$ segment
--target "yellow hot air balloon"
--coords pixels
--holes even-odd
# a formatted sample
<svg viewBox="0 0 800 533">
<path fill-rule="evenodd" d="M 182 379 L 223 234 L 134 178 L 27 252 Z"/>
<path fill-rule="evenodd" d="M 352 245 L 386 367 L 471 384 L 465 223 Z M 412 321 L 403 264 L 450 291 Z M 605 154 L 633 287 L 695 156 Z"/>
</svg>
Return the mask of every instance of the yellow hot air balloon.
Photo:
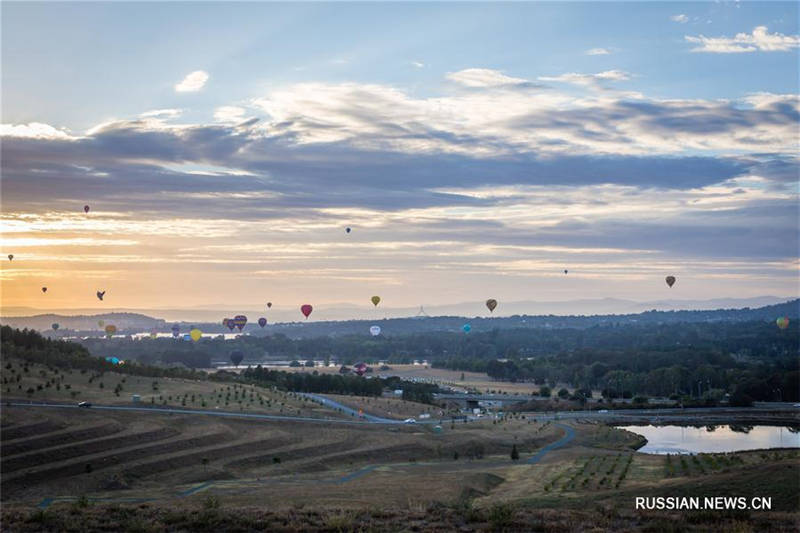
<svg viewBox="0 0 800 533">
<path fill-rule="evenodd" d="M 104 324 L 104 320 L 98 320 L 98 325 L 99 327 L 103 327 L 105 323 Z"/>
<path fill-rule="evenodd" d="M 371 302 L 376 306 L 380 303 L 381 299 L 379 296 L 372 296 L 371 298 Z"/>
<path fill-rule="evenodd" d="M 193 341 L 198 341 L 202 336 L 202 331 L 196 328 L 190 331 L 190 336 Z"/>
<path fill-rule="evenodd" d="M 777 326 L 782 330 L 788 328 L 790 322 L 788 317 L 779 317 L 776 321 Z"/>
</svg>

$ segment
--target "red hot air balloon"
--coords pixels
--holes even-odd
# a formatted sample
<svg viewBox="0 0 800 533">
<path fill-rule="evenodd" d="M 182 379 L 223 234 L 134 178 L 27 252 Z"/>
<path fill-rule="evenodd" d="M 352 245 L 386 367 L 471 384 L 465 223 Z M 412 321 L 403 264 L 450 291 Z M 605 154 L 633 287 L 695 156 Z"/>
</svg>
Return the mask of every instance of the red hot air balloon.
<svg viewBox="0 0 800 533">
<path fill-rule="evenodd" d="M 88 213 L 90 209 L 90 206 L 88 205 L 84 205 L 84 209 L 83 207 L 85 213 Z"/>
<path fill-rule="evenodd" d="M 308 304 L 305 304 L 300 307 L 302 313 L 306 318 L 307 319 L 313 310 L 312 306 Z"/>
<path fill-rule="evenodd" d="M 357 375 L 362 376 L 366 373 L 367 369 L 368 368 L 366 364 L 362 362 L 358 362 L 354 367 L 354 371 L 355 371 Z"/>
<path fill-rule="evenodd" d="M 239 329 L 240 333 L 245 326 L 247 322 L 247 317 L 243 315 L 237 315 L 234 319 L 234 325 Z"/>
<path fill-rule="evenodd" d="M 265 327 L 267 323 L 267 319 L 262 317 L 258 319 L 258 324 L 261 328 Z"/>
</svg>

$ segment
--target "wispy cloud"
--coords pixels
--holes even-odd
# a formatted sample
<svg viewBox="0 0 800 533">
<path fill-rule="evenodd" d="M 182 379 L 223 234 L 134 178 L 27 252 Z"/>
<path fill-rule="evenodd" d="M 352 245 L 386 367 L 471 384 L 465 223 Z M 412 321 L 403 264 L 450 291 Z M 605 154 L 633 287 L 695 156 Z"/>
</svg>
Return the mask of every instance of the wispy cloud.
<svg viewBox="0 0 800 533">
<path fill-rule="evenodd" d="M 739 33 L 732 37 L 707 37 L 703 35 L 695 36 L 685 36 L 686 41 L 699 45 L 690 51 L 694 52 L 715 53 L 739 53 L 762 52 L 786 52 L 800 47 L 800 35 L 786 35 L 779 33 L 769 33 L 767 26 L 758 26 L 750 33 Z"/>
<path fill-rule="evenodd" d="M 222 106 L 215 109 L 214 118 L 217 122 L 230 123 L 236 123 L 241 122 L 244 118 L 246 111 L 244 108 L 237 106 Z"/>
<path fill-rule="evenodd" d="M 620 70 L 609 70 L 594 74 L 568 73 L 557 76 L 542 76 L 538 78 L 540 81 L 559 82 L 568 83 L 587 86 L 596 84 L 603 81 L 625 81 L 631 79 L 631 74 Z"/>
<path fill-rule="evenodd" d="M 424 68 L 425 66 L 426 65 L 422 62 L 418 61 L 413 61 L 412 60 L 411 65 L 417 68 Z"/>
<path fill-rule="evenodd" d="M 446 78 L 451 81 L 468 87 L 479 88 L 510 86 L 529 83 L 526 79 L 508 76 L 497 70 L 481 68 L 470 68 L 446 74 Z"/>
<path fill-rule="evenodd" d="M 610 50 L 606 48 L 593 48 L 588 50 L 584 53 L 587 55 L 607 55 L 612 54 Z"/>
<path fill-rule="evenodd" d="M 180 82 L 174 86 L 176 92 L 196 92 L 202 89 L 205 85 L 209 78 L 209 73 L 199 70 L 190 73 Z"/>
<path fill-rule="evenodd" d="M 687 15 L 683 14 L 678 14 L 676 15 L 670 16 L 670 20 L 674 22 L 681 23 L 683 24 L 688 22 L 689 21 L 689 17 Z"/>
</svg>

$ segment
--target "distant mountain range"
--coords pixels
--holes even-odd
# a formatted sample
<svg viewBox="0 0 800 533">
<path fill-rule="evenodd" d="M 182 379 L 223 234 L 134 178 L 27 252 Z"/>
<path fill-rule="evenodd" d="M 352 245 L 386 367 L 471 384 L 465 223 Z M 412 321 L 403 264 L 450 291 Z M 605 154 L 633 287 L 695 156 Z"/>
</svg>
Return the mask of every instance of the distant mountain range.
<svg viewBox="0 0 800 533">
<path fill-rule="evenodd" d="M 199 320 L 154 318 L 143 313 L 121 312 L 86 315 L 52 313 L 29 316 L 11 316 L 0 319 L 1 324 L 50 332 L 52 323 L 59 323 L 59 334 L 67 334 L 70 330 L 84 335 L 102 331 L 99 321 L 115 325 L 119 334 L 127 334 L 154 331 L 168 333 L 173 323 L 178 323 L 182 332 L 187 332 L 194 325 L 207 334 L 230 333 L 222 325 L 220 316 L 248 315 L 249 321 L 243 332 L 252 335 L 266 335 L 281 333 L 291 337 L 305 337 L 364 333 L 373 324 L 380 325 L 386 335 L 436 331 L 457 331 L 468 321 L 474 331 L 523 327 L 534 328 L 592 327 L 596 325 L 689 322 L 761 320 L 773 320 L 782 315 L 796 320 L 800 313 L 800 299 L 782 301 L 773 297 L 695 301 L 634 302 L 610 299 L 550 303 L 510 302 L 503 307 L 507 314 L 519 308 L 525 311 L 509 316 L 488 316 L 488 311 L 479 316 L 466 317 L 445 313 L 449 308 L 462 306 L 443 306 L 426 309 L 426 315 L 417 316 L 412 311 L 397 319 L 389 316 L 398 310 L 372 311 L 372 317 L 346 320 L 319 320 L 327 314 L 317 315 L 315 310 L 311 321 L 273 322 L 261 329 L 256 322 L 259 316 L 272 316 L 272 313 L 230 312 L 214 311 L 211 321 L 198 316 Z M 585 311 L 579 314 L 565 314 L 563 308 L 582 307 Z M 626 309 L 622 312 L 598 312 L 593 310 L 610 308 Z M 697 309 L 704 303 L 710 306 L 705 309 Z M 763 305 L 750 308 L 755 302 Z M 547 309 L 543 312 L 535 312 L 542 307 Z M 718 308 L 711 308 L 711 304 L 717 304 Z"/>
<path fill-rule="evenodd" d="M 767 306 L 785 302 L 795 297 L 760 296 L 751 298 L 725 298 L 706 300 L 665 300 L 640 302 L 631 300 L 611 298 L 558 301 L 519 301 L 511 302 L 501 301 L 492 316 L 499 317 L 518 315 L 612 315 L 638 313 L 655 309 L 662 311 L 724 309 Z M 255 320 L 263 315 L 270 323 L 299 321 L 303 319 L 298 307 L 286 307 L 277 302 L 272 308 L 249 306 L 234 308 L 224 304 L 183 309 L 144 309 L 112 308 L 112 314 L 139 314 L 163 319 L 169 321 L 221 322 L 222 318 L 243 314 Z M 413 317 L 420 313 L 420 306 L 399 308 L 387 307 L 359 306 L 347 303 L 316 304 L 309 321 L 329 321 L 366 320 Z M 108 308 L 52 309 L 45 310 L 26 307 L 3 307 L 0 312 L 3 321 L 49 313 L 67 316 L 88 315 L 92 316 L 109 312 Z M 431 316 L 459 316 L 470 317 L 490 315 L 482 301 L 452 304 L 424 306 L 424 314 Z"/>
</svg>

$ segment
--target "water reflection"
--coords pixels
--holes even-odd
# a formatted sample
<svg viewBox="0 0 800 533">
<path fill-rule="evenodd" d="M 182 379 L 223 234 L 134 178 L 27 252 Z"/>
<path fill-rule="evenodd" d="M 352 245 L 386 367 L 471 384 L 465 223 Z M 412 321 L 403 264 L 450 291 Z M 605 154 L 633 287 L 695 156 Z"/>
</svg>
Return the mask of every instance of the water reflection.
<svg viewBox="0 0 800 533">
<path fill-rule="evenodd" d="M 685 426 L 621 426 L 620 428 L 644 436 L 649 442 L 638 451 L 655 454 L 730 452 L 744 450 L 793 447 L 800 448 L 800 435 L 795 428 L 776 426 L 754 426 L 738 424 L 725 426 L 701 426 L 697 427 Z"/>
</svg>

